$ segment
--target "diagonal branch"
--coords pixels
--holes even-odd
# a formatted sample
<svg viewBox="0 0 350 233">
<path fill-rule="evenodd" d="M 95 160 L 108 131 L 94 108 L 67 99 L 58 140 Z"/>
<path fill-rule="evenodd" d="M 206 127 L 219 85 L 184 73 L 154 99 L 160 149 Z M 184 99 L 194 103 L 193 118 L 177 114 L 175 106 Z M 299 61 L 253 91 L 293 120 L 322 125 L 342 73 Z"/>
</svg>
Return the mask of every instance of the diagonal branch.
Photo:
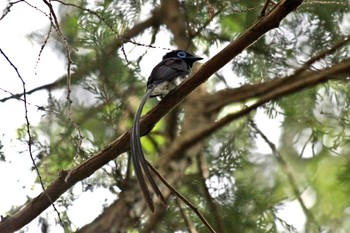
<svg viewBox="0 0 350 233">
<path fill-rule="evenodd" d="M 349 74 L 350 70 L 350 59 L 348 59 L 334 66 L 323 70 L 306 73 L 296 77 L 293 75 L 281 79 L 285 82 L 280 82 L 280 85 L 274 85 L 254 103 L 237 112 L 232 113 L 227 115 L 221 119 L 209 125 L 204 126 L 195 132 L 191 132 L 183 135 L 178 139 L 177 143 L 173 143 L 164 153 L 168 156 L 161 157 L 159 164 L 161 168 L 168 163 L 170 159 L 174 158 L 180 154 L 184 149 L 197 143 L 219 129 L 231 122 L 239 118 L 248 114 L 259 107 L 270 101 L 275 100 L 304 89 L 312 87 L 318 84 L 323 83 L 334 78 L 334 76 L 340 75 L 340 76 Z M 255 97 L 253 95 L 249 98 Z"/>
<path fill-rule="evenodd" d="M 175 182 L 181 179 L 178 172 L 173 171 L 173 169 L 169 169 L 174 158 L 178 162 L 179 157 L 186 153 L 186 151 L 208 135 L 220 129 L 234 120 L 246 115 L 251 111 L 258 107 L 258 106 L 253 106 L 252 108 L 244 109 L 236 113 L 233 113 L 212 124 L 206 128 L 202 128 L 198 131 L 193 132 L 189 131 L 184 133 L 173 141 L 170 148 L 168 150 L 164 150 L 160 156 L 158 161 L 157 166 L 162 171 L 167 171 L 166 178 L 172 186 Z M 296 87 L 289 89 L 290 84 L 287 82 L 267 91 L 261 97 L 263 101 L 267 101 L 267 98 L 275 99 L 283 97 L 293 92 L 302 90 L 304 88 L 311 87 L 319 83 L 326 81 L 328 76 L 327 75 L 333 74 L 333 75 L 345 72 L 349 72 L 350 68 L 350 60 L 340 64 L 333 68 L 328 68 L 331 70 L 322 70 L 308 75 L 308 77 L 304 76 L 299 77 L 295 80 L 305 80 L 304 84 L 301 83 Z M 120 202 L 123 204 L 118 204 L 119 209 L 111 208 L 114 209 L 114 214 L 106 213 L 101 214 L 98 219 L 99 224 L 88 224 L 92 227 L 101 226 L 99 227 L 105 226 L 105 221 L 102 219 L 110 219 L 112 215 L 114 219 L 126 219 L 124 213 L 131 213 L 137 209 L 138 203 L 142 197 L 137 200 L 139 201 L 131 200 L 130 202 L 130 196 L 136 198 L 138 191 L 122 190 L 130 193 L 127 195 L 120 195 L 116 203 Z M 293 76 L 282 79 L 291 81 L 291 80 L 296 78 Z M 280 89 L 284 90 L 283 94 L 277 91 Z M 80 231 L 78 232 L 93 232 L 93 231 Z M 248 99 L 254 97 L 253 93 Z M 114 225 L 120 223 L 117 220 Z M 259 107 L 264 103 L 260 102 Z M 208 128 L 212 129 L 209 133 Z M 306 85 L 305 83 L 309 83 L 311 85 Z M 146 228 L 146 232 L 150 228 Z M 274 94 L 269 95 L 270 92 Z M 160 215 L 161 213 L 155 213 Z"/>
<path fill-rule="evenodd" d="M 208 98 L 204 99 L 206 107 L 206 113 L 215 112 L 219 111 L 220 109 L 233 102 L 238 102 L 243 101 L 250 97 L 254 96 L 255 98 L 262 96 L 273 88 L 273 86 L 279 86 L 283 82 L 287 81 L 284 79 L 277 79 L 277 78 L 267 82 L 261 83 L 249 84 L 242 86 L 238 88 L 229 88 L 218 91 L 214 93 Z M 339 49 L 343 47 L 350 42 L 350 36 L 336 43 L 330 48 L 324 50 L 312 57 L 307 61 L 295 72 L 293 76 L 298 76 L 298 75 L 311 69 L 311 67 L 314 63 L 323 59 L 329 55 L 333 54 Z"/>
<path fill-rule="evenodd" d="M 234 41 L 227 46 L 203 65 L 198 72 L 193 75 L 194 76 L 183 83 L 175 91 L 164 97 L 162 101 L 141 120 L 141 134 L 145 134 L 151 130 L 158 121 L 157 117 L 161 117 L 181 103 L 184 99 L 187 96 L 194 90 L 208 79 L 212 75 L 238 55 L 245 49 L 249 47 L 257 41 L 262 35 L 278 26 L 281 20 L 298 7 L 302 2 L 302 0 L 284 0 L 279 3 L 269 14 L 261 19 L 249 28 Z M 156 111 L 159 115 L 154 114 Z"/>
<path fill-rule="evenodd" d="M 170 184 L 167 181 L 149 162 L 148 164 L 150 168 L 157 176 L 162 182 L 175 196 L 183 201 L 197 216 L 206 227 L 211 233 L 216 233 L 216 232 L 201 213 L 198 208 L 194 205 L 184 196 L 179 192 Z"/>
<path fill-rule="evenodd" d="M 270 30 L 278 26 L 281 20 L 298 7 L 302 2 L 302 0 L 283 0 L 278 4 L 265 16 L 248 29 L 239 37 L 206 63 L 201 68 L 195 75 L 166 97 L 141 121 L 141 133 L 144 134 L 150 131 L 157 122 L 167 113 L 182 102 L 184 98 L 205 81 L 213 74 Z M 109 144 L 106 148 L 76 167 L 69 171 L 62 171 L 54 182 L 48 186 L 46 192 L 53 201 L 57 200 L 60 196 L 76 183 L 88 177 L 110 161 L 129 149 L 129 140 L 130 136 L 129 132 L 126 132 Z M 0 223 L 0 233 L 12 232 L 19 229 L 30 222 L 47 208 L 51 204 L 46 195 L 42 193 L 32 200 L 29 204 L 16 214 L 3 219 Z M 227 116 L 210 128 L 206 127 L 202 131 L 197 133 L 193 139 L 186 138 L 185 144 L 194 143 L 198 141 L 204 134 L 208 135 L 216 129 L 241 116 L 248 113 L 253 109 L 270 100 L 270 98 L 276 96 L 276 92 L 275 95 L 270 95 L 265 98 L 265 101 L 260 102 L 248 111 L 242 112 L 233 116 Z M 121 42 L 115 42 L 114 46 L 110 46 L 110 56 L 115 50 L 115 48 L 119 46 Z M 279 92 L 276 97 L 280 97 L 290 92 Z"/>
</svg>

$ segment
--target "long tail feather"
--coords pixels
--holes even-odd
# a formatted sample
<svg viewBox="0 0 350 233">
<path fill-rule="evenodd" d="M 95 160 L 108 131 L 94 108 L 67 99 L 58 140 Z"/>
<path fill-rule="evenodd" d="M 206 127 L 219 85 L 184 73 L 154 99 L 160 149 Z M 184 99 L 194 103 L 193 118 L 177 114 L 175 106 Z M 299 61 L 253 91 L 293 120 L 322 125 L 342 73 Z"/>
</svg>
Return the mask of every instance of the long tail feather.
<svg viewBox="0 0 350 233">
<path fill-rule="evenodd" d="M 151 185 L 153 190 L 160 199 L 164 205 L 166 205 L 166 201 L 164 197 L 158 188 L 150 172 L 148 167 L 147 162 L 143 153 L 140 140 L 140 119 L 143 108 L 146 102 L 152 93 L 152 89 L 148 89 L 139 106 L 134 118 L 131 134 L 131 139 L 130 141 L 131 145 L 130 150 L 131 148 L 131 155 L 133 163 L 136 176 L 139 183 L 145 199 L 147 204 L 152 212 L 154 212 L 154 207 L 151 195 L 147 185 L 144 178 L 143 173 L 146 173 L 147 178 Z"/>
</svg>

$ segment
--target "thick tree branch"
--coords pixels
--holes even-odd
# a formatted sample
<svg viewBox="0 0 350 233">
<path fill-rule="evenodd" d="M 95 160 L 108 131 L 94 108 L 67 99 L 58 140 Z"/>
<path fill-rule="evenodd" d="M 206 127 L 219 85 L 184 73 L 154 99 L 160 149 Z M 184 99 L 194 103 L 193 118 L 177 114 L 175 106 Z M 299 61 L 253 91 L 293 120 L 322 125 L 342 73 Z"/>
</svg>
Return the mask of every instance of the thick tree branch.
<svg viewBox="0 0 350 233">
<path fill-rule="evenodd" d="M 274 86 L 279 86 L 283 82 L 287 81 L 284 79 L 277 79 L 277 78 L 268 82 L 252 84 L 248 84 L 237 88 L 230 88 L 219 91 L 214 93 L 209 97 L 203 100 L 206 106 L 206 114 L 210 114 L 212 112 L 216 112 L 230 103 L 243 101 L 250 97 L 259 97 L 270 91 Z M 346 44 L 350 42 L 350 36 L 336 43 L 330 48 L 323 50 L 316 55 L 312 57 L 307 61 L 295 72 L 293 76 L 297 76 L 302 73 L 311 70 L 311 66 L 315 63 L 325 58 L 329 55 L 334 54 L 338 49 L 343 48 Z M 336 79 L 338 77 L 333 77 Z"/>
<path fill-rule="evenodd" d="M 204 82 L 213 74 L 221 68 L 246 48 L 250 46 L 264 34 L 268 31 L 278 26 L 281 20 L 298 7 L 302 2 L 302 0 L 283 0 L 272 10 L 264 17 L 263 17 L 239 37 L 206 63 L 201 68 L 192 78 L 188 80 L 176 90 L 164 98 L 141 122 L 141 130 L 142 134 L 149 132 L 158 121 L 167 113 L 176 106 L 197 87 Z M 19 212 L 12 216 L 8 216 L 0 222 L 0 233 L 12 232 L 19 229 L 31 221 L 52 204 L 45 195 L 49 195 L 53 201 L 57 200 L 61 195 L 76 183 L 88 177 L 104 165 L 124 152 L 128 150 L 130 136 L 128 131 L 112 142 L 103 150 L 83 163 L 69 171 L 62 171 L 57 179 L 51 185 L 47 187 L 46 194 L 42 193 Z M 203 132 L 198 132 L 193 139 L 186 138 L 185 144 L 189 145 L 194 143 L 205 134 L 208 135 L 218 126 L 222 126 L 236 118 L 251 111 L 252 109 L 234 116 L 228 116 L 218 122 L 218 124 L 211 128 L 205 127 Z M 272 96 L 280 97 L 291 92 L 280 92 L 266 97 L 262 104 L 270 100 Z M 255 108 L 261 106 L 256 104 Z M 318 83 L 314 81 L 314 84 Z"/>
<path fill-rule="evenodd" d="M 183 6 L 176 0 L 162 0 L 160 8 L 160 18 L 161 24 L 166 26 L 173 36 L 173 41 L 177 48 L 187 50 L 191 52 L 193 50 L 194 46 L 191 40 L 189 40 L 189 32 L 188 23 L 182 11 Z M 110 228 L 114 227 L 121 218 L 125 218 L 127 217 L 118 215 L 119 209 L 107 213 L 103 213 L 93 221 L 83 227 L 79 232 L 94 232 L 95 226 L 102 228 L 106 227 L 106 224 L 110 224 Z M 137 215 L 139 219 L 147 216 L 148 220 L 146 224 L 143 224 L 142 232 L 151 232 L 155 230 L 160 222 L 163 218 L 165 209 L 161 206 L 157 206 L 157 211 L 152 214 L 147 210 Z M 179 107 L 169 112 L 165 118 L 166 122 L 165 134 L 167 139 L 171 144 L 178 131 L 178 117 Z M 197 101 L 192 98 L 197 98 L 200 90 L 204 88 L 198 88 L 183 105 L 185 116 L 182 122 L 185 122 L 192 126 L 194 123 L 198 123 L 198 118 L 194 120 L 188 118 L 195 110 L 199 108 L 200 104 L 193 105 L 192 103 Z M 167 172 L 168 177 L 171 176 L 170 183 L 174 186 L 174 180 L 177 181 L 183 177 L 184 171 L 189 164 L 187 162 L 186 165 L 181 167 L 184 169 L 175 169 L 177 171 Z M 138 204 L 128 205 L 128 206 L 135 209 L 144 209 L 142 203 L 136 203 Z M 136 195 L 139 191 L 138 186 L 131 187 Z M 162 190 L 163 196 L 168 197 L 170 193 L 166 190 Z M 194 66 L 192 70 L 198 70 L 198 66 Z M 109 218 L 113 218 L 115 222 L 108 221 Z M 117 199 L 117 201 L 125 202 L 126 200 Z M 203 112 L 200 107 L 198 114 Z M 190 154 L 194 151 L 192 149 L 191 152 L 187 152 L 186 154 Z M 125 231 L 127 229 L 118 229 L 121 231 Z M 180 177 L 177 179 L 171 179 L 174 177 Z M 210 123 L 208 122 L 201 122 L 204 124 Z M 182 128 L 189 128 L 184 125 Z M 189 45 L 189 49 L 188 47 L 184 45 Z M 186 106 L 190 106 L 187 109 Z M 128 216 L 129 219 L 132 216 Z M 191 112 L 188 111 L 190 108 Z"/>
<path fill-rule="evenodd" d="M 208 79 L 212 75 L 220 69 L 244 50 L 250 46 L 264 34 L 278 26 L 281 20 L 302 3 L 302 0 L 283 0 L 273 10 L 248 29 L 234 41 L 227 46 L 203 65 L 198 72 L 193 75 L 194 76 L 183 83 L 174 91 L 168 95 L 153 109 L 141 120 L 141 133 L 144 134 L 150 131 L 158 121 L 158 115 L 153 113 L 157 112 L 162 117 L 168 112 L 179 104 L 194 90 Z"/>
<path fill-rule="evenodd" d="M 349 60 L 330 68 L 296 77 L 292 76 L 285 78 L 279 78 L 285 80 L 285 81 L 265 92 L 265 94 L 260 96 L 261 100 L 254 105 L 235 113 L 228 115 L 224 118 L 208 126 L 194 132 L 193 131 L 189 131 L 176 138 L 171 145 L 171 147 L 163 152 L 159 157 L 158 164 L 157 164 L 161 171 L 166 171 L 166 177 L 169 183 L 172 185 L 181 179 L 179 172 L 173 171 L 169 168 L 173 159 L 177 160 L 177 165 L 180 166 L 178 163 L 179 156 L 183 156 L 187 150 L 210 134 L 220 129 L 234 120 L 247 114 L 251 111 L 262 105 L 270 100 L 274 100 L 286 96 L 291 93 L 302 90 L 308 87 L 312 87 L 317 84 L 329 80 L 331 76 L 338 74 L 347 73 L 350 71 L 350 60 Z M 106 224 L 103 219 L 108 219 L 112 218 L 121 220 L 125 218 L 125 213 L 131 213 L 135 207 L 140 205 L 135 204 L 143 197 L 138 197 L 136 192 L 127 189 L 128 195 L 120 195 L 117 201 L 113 204 L 114 208 L 109 208 L 109 212 L 101 214 L 96 220 L 97 224 L 88 224 L 78 232 L 94 232 L 96 225 L 101 227 Z M 161 211 L 156 213 L 157 216 L 152 217 L 153 220 L 158 219 L 163 210 L 157 207 Z M 248 99 L 254 97 L 254 93 L 250 91 L 251 95 L 247 97 Z M 292 82 L 294 80 L 297 84 L 292 86 L 288 81 Z M 144 230 L 147 232 L 149 229 L 147 226 Z M 114 221 L 114 224 L 118 224 L 119 221 Z M 131 195 L 134 199 L 130 200 Z M 168 196 L 167 192 L 164 196 Z M 120 209 L 113 209 L 117 207 Z"/>
<path fill-rule="evenodd" d="M 222 127 L 235 120 L 250 113 L 252 111 L 270 101 L 279 99 L 293 93 L 316 85 L 327 81 L 333 79 L 334 76 L 341 75 L 348 75 L 350 71 L 350 59 L 348 59 L 338 64 L 320 71 L 316 71 L 303 74 L 296 77 L 293 75 L 281 79 L 285 81 L 280 83 L 280 85 L 274 86 L 263 95 L 253 104 L 237 112 L 228 115 L 210 125 L 203 126 L 201 129 L 195 132 L 191 132 L 180 136 L 177 143 L 173 143 L 164 153 L 168 156 L 161 156 L 159 163 L 160 168 L 169 163 L 169 160 L 177 157 L 184 149 L 194 145 L 214 132 Z"/>
</svg>

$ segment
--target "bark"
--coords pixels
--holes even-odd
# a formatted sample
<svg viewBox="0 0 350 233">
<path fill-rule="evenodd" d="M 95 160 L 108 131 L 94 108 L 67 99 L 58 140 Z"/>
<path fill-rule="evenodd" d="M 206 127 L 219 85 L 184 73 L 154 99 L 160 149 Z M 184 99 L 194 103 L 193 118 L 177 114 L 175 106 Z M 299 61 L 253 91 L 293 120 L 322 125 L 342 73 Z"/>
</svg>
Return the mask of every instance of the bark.
<svg viewBox="0 0 350 233">
<path fill-rule="evenodd" d="M 154 126 L 162 117 L 179 104 L 194 90 L 216 72 L 236 56 L 270 30 L 278 27 L 280 21 L 301 4 L 303 0 L 283 0 L 277 4 L 274 8 L 243 33 L 243 34 L 203 65 L 199 71 L 191 78 L 174 91 L 168 95 L 153 109 L 141 120 L 141 132 L 143 135 L 150 131 Z M 60 174 L 47 189 L 13 216 L 8 216 L 0 221 L 0 233 L 12 232 L 21 228 L 34 219 L 62 195 L 66 191 L 76 183 L 88 177 L 110 161 L 129 149 L 130 132 L 126 132 L 112 142 L 103 150 L 76 167 L 68 171 L 62 171 Z M 160 167 L 165 167 L 170 158 L 174 158 L 187 148 L 193 145 L 220 127 L 235 119 L 245 114 L 249 113 L 249 109 L 244 112 L 231 116 L 226 117 L 213 125 L 206 126 L 200 131 L 192 132 L 182 137 L 179 143 L 173 143 L 171 147 L 165 152 L 168 155 L 161 158 L 159 162 Z M 331 76 L 333 70 L 327 70 L 329 76 L 318 76 L 318 73 L 312 74 L 309 80 L 302 83 L 301 79 L 297 84 L 289 83 L 281 85 L 280 89 L 266 95 L 260 103 L 252 107 L 256 108 L 272 98 L 278 98 L 308 86 L 314 85 L 320 82 L 325 81 Z M 344 66 L 338 68 L 338 73 L 345 70 L 348 72 L 347 64 L 339 64 Z"/>
</svg>

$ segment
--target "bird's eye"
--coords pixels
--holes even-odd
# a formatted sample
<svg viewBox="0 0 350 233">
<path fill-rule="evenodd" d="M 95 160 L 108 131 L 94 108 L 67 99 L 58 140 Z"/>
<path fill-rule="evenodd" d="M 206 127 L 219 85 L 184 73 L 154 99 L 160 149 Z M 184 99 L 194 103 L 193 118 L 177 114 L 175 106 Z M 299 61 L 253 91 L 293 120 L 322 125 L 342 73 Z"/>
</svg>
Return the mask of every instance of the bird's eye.
<svg viewBox="0 0 350 233">
<path fill-rule="evenodd" d="M 182 51 L 181 51 L 177 53 L 177 56 L 180 58 L 185 58 L 186 57 L 186 53 Z"/>
</svg>

